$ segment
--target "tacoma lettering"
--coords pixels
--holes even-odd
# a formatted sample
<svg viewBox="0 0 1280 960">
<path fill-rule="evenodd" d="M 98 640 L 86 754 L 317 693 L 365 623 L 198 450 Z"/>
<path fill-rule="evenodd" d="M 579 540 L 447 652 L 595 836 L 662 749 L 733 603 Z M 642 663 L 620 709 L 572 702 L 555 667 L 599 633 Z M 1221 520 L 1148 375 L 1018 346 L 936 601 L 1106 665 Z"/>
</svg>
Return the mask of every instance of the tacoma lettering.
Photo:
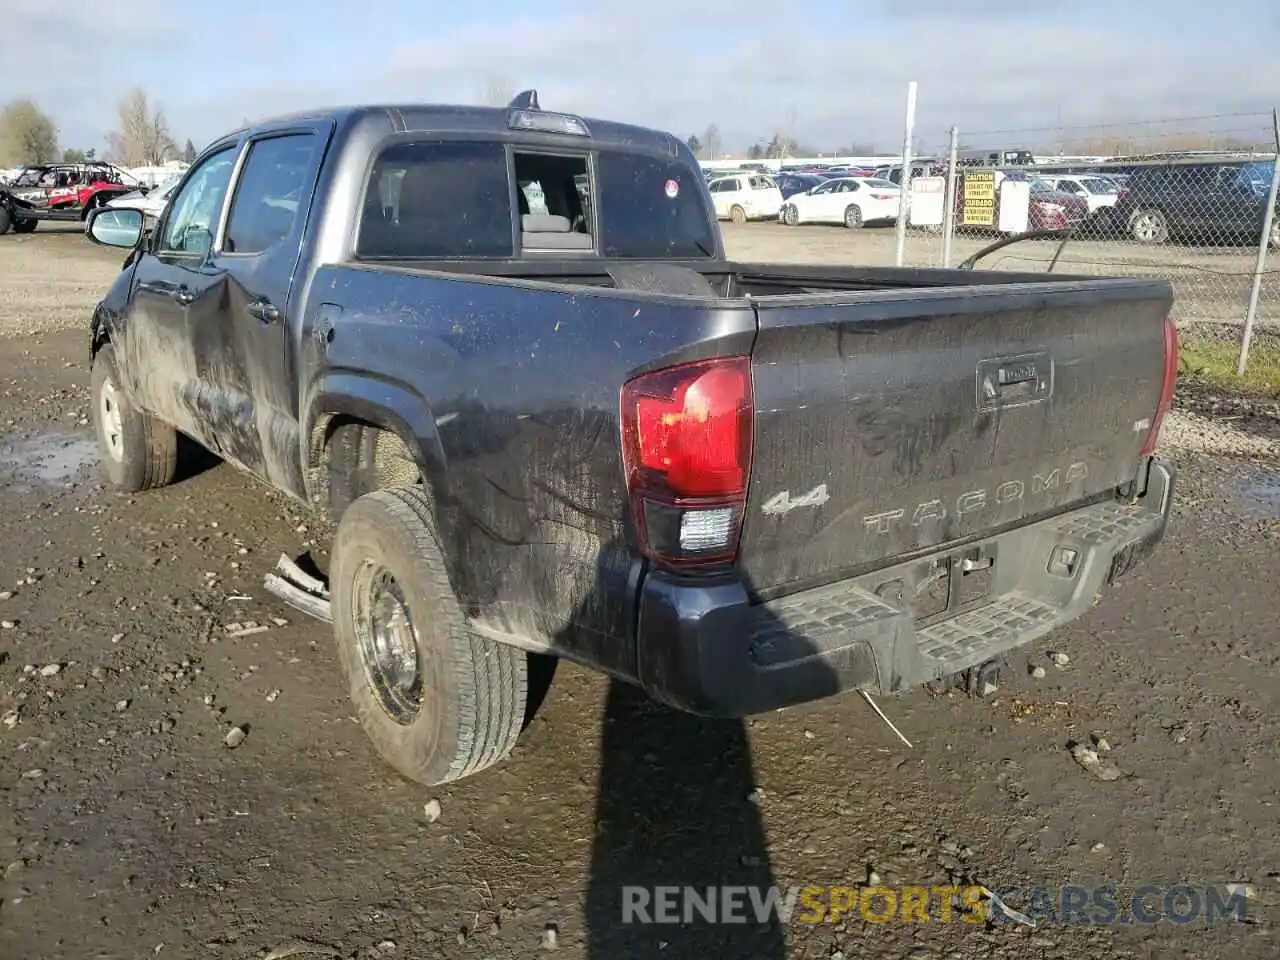
<svg viewBox="0 0 1280 960">
<path fill-rule="evenodd" d="M 927 523 L 944 520 L 949 516 L 963 517 L 974 514 L 993 504 L 998 506 L 1021 501 L 1026 494 L 1027 484 L 1021 480 L 1006 480 L 989 490 L 981 489 L 967 491 L 956 498 L 952 505 L 938 499 L 922 502 L 910 508 L 899 508 L 863 517 L 863 527 L 870 533 L 887 534 L 910 514 L 912 527 L 920 527 Z M 1083 462 L 1075 462 L 1064 468 L 1056 468 L 1044 474 L 1035 474 L 1031 481 L 1031 494 L 1036 495 L 1046 493 L 1088 478 L 1088 465 Z"/>
</svg>

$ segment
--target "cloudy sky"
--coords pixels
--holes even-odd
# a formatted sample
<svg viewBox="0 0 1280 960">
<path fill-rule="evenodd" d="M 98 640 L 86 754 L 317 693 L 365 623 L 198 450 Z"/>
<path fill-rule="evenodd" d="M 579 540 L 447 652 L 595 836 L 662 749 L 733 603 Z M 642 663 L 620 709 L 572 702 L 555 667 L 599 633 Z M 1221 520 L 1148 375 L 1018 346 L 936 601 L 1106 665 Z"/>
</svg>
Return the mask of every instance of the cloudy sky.
<svg viewBox="0 0 1280 960">
<path fill-rule="evenodd" d="M 372 101 L 480 101 L 494 77 L 539 89 L 543 107 L 659 126 L 686 136 L 716 122 L 730 148 L 742 148 L 793 123 L 796 138 L 827 149 L 857 141 L 892 150 L 900 146 L 906 83 L 918 80 L 921 148 L 935 149 L 954 122 L 974 146 L 1053 142 L 1059 129 L 1112 122 L 1268 111 L 1280 98 L 1280 4 L 1273 0 L 1111 0 L 930 0 L 861 4 L 817 0 L 791 5 L 773 0 L 569 0 L 432 4 L 421 0 L 276 0 L 268 4 L 238 0 L 15 0 L 4 4 L 0 97 L 31 96 L 56 118 L 63 146 L 99 146 L 114 123 L 114 102 L 129 86 L 140 85 L 165 106 L 175 138 L 202 144 L 247 119 L 311 106 Z M 1257 137 L 1264 125 L 1253 117 L 1201 122 L 1200 127 Z M 1170 132 L 1176 125 L 1147 124 L 1142 131 Z M 848 12 L 857 7 L 894 13 Z"/>
</svg>

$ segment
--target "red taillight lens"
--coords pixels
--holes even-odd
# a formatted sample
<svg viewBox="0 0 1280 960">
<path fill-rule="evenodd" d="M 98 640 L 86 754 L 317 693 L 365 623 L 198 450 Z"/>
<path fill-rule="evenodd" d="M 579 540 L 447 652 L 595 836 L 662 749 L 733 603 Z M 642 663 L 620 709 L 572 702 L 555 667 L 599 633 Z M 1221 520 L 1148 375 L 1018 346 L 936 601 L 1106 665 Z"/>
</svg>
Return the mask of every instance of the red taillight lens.
<svg viewBox="0 0 1280 960">
<path fill-rule="evenodd" d="M 1165 317 L 1164 322 L 1164 365 L 1162 386 L 1156 411 L 1141 452 L 1143 456 L 1150 456 L 1156 448 L 1163 421 L 1172 405 L 1175 391 L 1178 368 L 1179 340 L 1176 325 L 1171 317 Z"/>
<path fill-rule="evenodd" d="M 623 385 L 621 396 L 623 463 L 642 550 L 654 560 L 682 564 L 730 560 L 736 552 L 750 470 L 753 424 L 753 403 L 750 360 L 745 357 L 729 357 L 680 365 L 639 376 Z"/>
</svg>

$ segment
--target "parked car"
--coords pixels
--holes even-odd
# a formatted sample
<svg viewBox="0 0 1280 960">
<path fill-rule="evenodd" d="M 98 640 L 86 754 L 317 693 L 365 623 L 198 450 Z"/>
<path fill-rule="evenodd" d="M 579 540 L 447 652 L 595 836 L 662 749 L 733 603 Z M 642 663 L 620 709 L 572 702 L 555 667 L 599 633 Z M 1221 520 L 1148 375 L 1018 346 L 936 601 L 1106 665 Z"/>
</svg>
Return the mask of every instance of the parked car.
<svg viewBox="0 0 1280 960">
<path fill-rule="evenodd" d="M 773 177 L 784 199 L 799 193 L 804 193 L 818 186 L 828 178 L 812 174 L 790 173 L 781 173 Z"/>
<path fill-rule="evenodd" d="M 895 221 L 899 214 L 901 203 L 901 189 L 891 181 L 869 178 L 839 178 L 826 181 L 806 192 L 788 197 L 783 206 L 779 219 L 791 226 L 806 223 L 842 224 L 851 229 L 859 228 L 868 223 Z"/>
<path fill-rule="evenodd" d="M 1120 188 L 1114 181 L 1101 176 L 1091 175 L 1047 175 L 1039 174 L 1035 177 L 1057 191 L 1072 194 L 1084 200 L 1090 217 L 1095 217 L 1104 211 L 1108 211 L 1117 204 L 1120 194 Z"/>
<path fill-rule="evenodd" d="M 1029 226 L 1030 230 L 1063 230 L 1077 227 L 1085 223 L 1090 215 L 1087 201 L 1074 193 L 1058 189 L 1051 183 L 1038 177 L 1030 177 Z"/>
<path fill-rule="evenodd" d="M 749 220 L 776 219 L 783 203 L 783 194 L 774 180 L 765 174 L 745 172 L 712 180 L 708 186 L 717 218 L 731 220 L 736 223 L 744 223 Z"/>
<path fill-rule="evenodd" d="M 1196 240 L 1225 239 L 1241 243 L 1258 243 L 1264 226 L 1273 161 L 1194 162 L 1170 162 L 1139 167 L 1130 176 L 1115 209 L 1116 221 L 1132 239 L 1145 243 L 1163 243 L 1176 238 Z M 1280 249 L 1280 217 L 1274 217 L 1267 244 L 1273 249 Z"/>
<path fill-rule="evenodd" d="M 106 477 L 127 491 L 173 482 L 180 432 L 336 525 L 323 582 L 298 604 L 330 622 L 355 714 L 380 754 L 405 776 L 427 784 L 456 780 L 502 760 L 537 701 L 537 676 L 548 658 L 573 658 L 688 712 L 736 718 L 858 689 L 892 694 L 934 679 L 984 675 L 990 663 L 1092 609 L 1100 590 L 1139 562 L 1161 538 L 1170 512 L 1174 466 L 1153 454 L 1178 370 L 1168 282 L 996 272 L 730 262 L 693 153 L 665 132 L 544 111 L 529 92 L 506 109 L 448 106 L 361 107 L 292 115 L 220 137 L 200 155 L 148 236 L 139 209 L 95 210 L 88 235 L 130 253 L 88 325 L 91 407 Z M 539 182 L 547 212 L 526 212 L 517 183 Z M 596 208 L 584 218 L 576 179 L 586 176 Z M 306 749 L 265 741 L 262 750 Z"/>
</svg>

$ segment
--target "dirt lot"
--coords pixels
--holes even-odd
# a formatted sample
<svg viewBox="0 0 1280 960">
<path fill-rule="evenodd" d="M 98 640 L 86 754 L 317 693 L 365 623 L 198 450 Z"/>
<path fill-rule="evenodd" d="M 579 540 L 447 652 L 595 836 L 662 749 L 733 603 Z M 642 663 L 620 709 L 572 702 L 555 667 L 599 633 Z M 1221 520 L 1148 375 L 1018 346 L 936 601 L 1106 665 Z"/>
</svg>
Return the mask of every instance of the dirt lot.
<svg viewBox="0 0 1280 960">
<path fill-rule="evenodd" d="M 87 409 L 88 311 L 120 261 L 76 235 L 0 238 L 0 866 L 0 953 L 13 958 L 263 957 L 274 947 L 345 957 L 525 958 L 543 954 L 548 923 L 563 957 L 830 958 L 1274 958 L 1280 951 L 1271 919 L 1280 908 L 1280 754 L 1275 746 L 1280 694 L 1274 565 L 1280 540 L 1280 432 L 1273 421 L 1180 414 L 1168 432 L 1182 469 L 1173 529 L 1156 557 L 1082 620 L 1015 660 L 992 701 L 917 692 L 881 704 L 915 747 L 902 746 L 859 698 L 845 697 L 740 723 L 710 723 L 670 713 L 577 668 L 561 668 L 545 703 L 508 763 L 450 789 L 427 791 L 398 779 L 373 756 L 349 713 L 328 633 L 264 595 L 260 579 L 279 553 L 304 550 L 308 520 L 226 467 L 216 466 L 154 495 L 123 497 L 98 483 Z M 865 883 L 871 870 L 890 883 L 927 885 L 957 879 L 998 887 L 1251 883 L 1251 923 L 1079 926 L 843 924 L 818 926 L 622 927 L 620 885 Z M 753 225 L 726 234 L 744 259 L 872 258 L 881 239 Z M 1124 777 L 1104 783 L 1074 764 L 1066 744 L 1102 735 Z M 228 624 L 267 624 L 268 631 L 234 638 Z M 236 750 L 223 745 L 231 724 L 249 731 Z M 428 823 L 423 804 L 435 798 L 443 816 Z"/>
</svg>

